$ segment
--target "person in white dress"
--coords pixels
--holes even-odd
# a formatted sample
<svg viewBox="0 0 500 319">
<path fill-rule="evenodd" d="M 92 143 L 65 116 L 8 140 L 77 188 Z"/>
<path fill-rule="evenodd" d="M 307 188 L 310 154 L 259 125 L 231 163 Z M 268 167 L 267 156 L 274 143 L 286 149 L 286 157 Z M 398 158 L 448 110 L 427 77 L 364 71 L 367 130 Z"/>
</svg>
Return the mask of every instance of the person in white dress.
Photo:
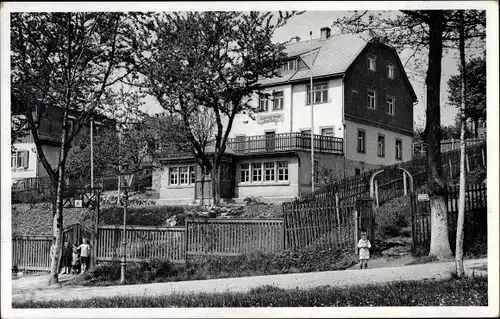
<svg viewBox="0 0 500 319">
<path fill-rule="evenodd" d="M 363 264 L 365 267 L 365 269 L 368 269 L 368 264 L 367 264 L 370 257 L 370 253 L 369 249 L 371 248 L 371 244 L 369 240 L 367 239 L 367 235 L 366 231 L 361 233 L 361 238 L 358 243 L 359 254 L 360 264 L 360 269 L 363 269 Z"/>
</svg>

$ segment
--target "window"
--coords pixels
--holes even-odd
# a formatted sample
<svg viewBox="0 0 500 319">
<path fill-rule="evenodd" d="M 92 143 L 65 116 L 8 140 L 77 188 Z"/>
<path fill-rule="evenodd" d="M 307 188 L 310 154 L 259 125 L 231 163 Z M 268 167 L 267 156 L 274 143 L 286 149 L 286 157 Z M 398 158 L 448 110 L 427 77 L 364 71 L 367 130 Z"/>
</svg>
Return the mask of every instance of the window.
<svg viewBox="0 0 500 319">
<path fill-rule="evenodd" d="M 189 172 L 189 168 L 187 167 L 181 167 L 179 168 L 180 176 L 180 185 L 186 185 L 188 184 Z"/>
<path fill-rule="evenodd" d="M 328 102 L 328 85 L 327 83 L 323 83 L 321 84 L 315 84 L 313 87 L 314 95 L 313 99 L 315 104 L 320 103 L 324 103 Z M 310 85 L 308 85 L 307 88 L 307 105 L 310 105 L 311 103 L 310 99 L 311 97 L 310 89 Z"/>
<path fill-rule="evenodd" d="M 182 166 L 180 167 L 170 167 L 169 170 L 169 185 L 194 185 L 196 182 L 195 171 L 195 167 L 193 166 Z"/>
<path fill-rule="evenodd" d="M 398 139 L 396 139 L 395 144 L 395 156 L 397 160 L 402 160 L 402 140 Z"/>
<path fill-rule="evenodd" d="M 74 124 L 73 120 L 69 119 L 68 120 L 68 133 L 70 134 L 72 133 L 74 128 Z"/>
<path fill-rule="evenodd" d="M 261 95 L 259 101 L 259 107 L 261 112 L 267 112 L 269 108 L 269 101 L 266 95 Z"/>
<path fill-rule="evenodd" d="M 190 166 L 189 168 L 190 176 L 190 182 L 191 184 L 195 184 L 196 182 L 196 171 L 194 166 Z"/>
<path fill-rule="evenodd" d="M 384 157 L 385 155 L 385 137 L 382 135 L 378 135 L 377 151 L 377 155 L 381 157 Z"/>
<path fill-rule="evenodd" d="M 288 181 L 288 162 L 284 161 L 280 161 L 282 162 L 277 162 L 278 172 L 278 181 Z"/>
<path fill-rule="evenodd" d="M 387 114 L 392 115 L 394 115 L 395 102 L 395 98 L 390 96 L 388 96 L 386 101 L 387 113 Z"/>
<path fill-rule="evenodd" d="M 301 129 L 301 134 L 308 135 L 312 134 L 311 133 L 311 130 L 309 129 L 303 129 L 302 131 Z"/>
<path fill-rule="evenodd" d="M 252 163 L 252 182 L 258 182 L 262 181 L 262 163 Z"/>
<path fill-rule="evenodd" d="M 13 151 L 11 154 L 11 167 L 13 168 L 24 169 L 28 169 L 29 165 L 29 151 Z"/>
<path fill-rule="evenodd" d="M 265 176 L 264 174 L 265 180 L 266 181 L 275 181 L 275 162 L 265 162 L 264 164 Z"/>
<path fill-rule="evenodd" d="M 294 59 L 285 62 L 282 68 L 283 71 L 287 71 L 296 70 L 297 68 L 297 61 L 298 60 Z"/>
<path fill-rule="evenodd" d="M 358 153 L 365 153 L 365 145 L 366 141 L 365 138 L 365 131 L 359 130 L 358 129 L 357 144 L 357 149 Z"/>
<path fill-rule="evenodd" d="M 170 185 L 178 185 L 178 168 L 176 167 L 171 167 L 169 171 L 170 171 L 170 175 L 169 182 Z"/>
<path fill-rule="evenodd" d="M 315 160 L 314 163 L 314 182 L 315 184 L 319 183 L 319 161 Z"/>
<path fill-rule="evenodd" d="M 368 107 L 372 109 L 375 109 L 376 107 L 376 92 L 371 90 L 368 90 L 367 95 L 368 93 Z"/>
<path fill-rule="evenodd" d="M 242 164 L 240 164 L 240 182 L 250 182 L 250 164 L 246 163 Z"/>
<path fill-rule="evenodd" d="M 321 135 L 330 136 L 334 136 L 334 127 L 329 127 L 327 128 L 322 128 L 321 131 Z"/>
<path fill-rule="evenodd" d="M 376 71 L 376 57 L 371 55 L 369 56 L 368 57 L 368 66 L 369 70 L 374 71 Z"/>
<path fill-rule="evenodd" d="M 355 176 L 360 176 L 361 174 L 361 170 L 359 168 L 355 168 Z"/>
<path fill-rule="evenodd" d="M 283 110 L 284 102 L 284 96 L 283 91 L 278 91 L 273 93 L 273 110 Z"/>
<path fill-rule="evenodd" d="M 394 79 L 395 69 L 393 65 L 392 64 L 388 64 L 387 67 L 387 75 L 390 79 Z"/>
</svg>

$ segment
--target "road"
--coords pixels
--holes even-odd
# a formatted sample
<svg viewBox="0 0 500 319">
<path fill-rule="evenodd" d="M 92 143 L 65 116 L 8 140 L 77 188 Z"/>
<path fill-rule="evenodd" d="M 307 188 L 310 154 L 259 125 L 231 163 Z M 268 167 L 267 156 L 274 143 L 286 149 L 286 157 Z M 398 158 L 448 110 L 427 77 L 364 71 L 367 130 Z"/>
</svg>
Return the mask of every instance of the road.
<svg viewBox="0 0 500 319">
<path fill-rule="evenodd" d="M 57 288 L 47 287 L 48 277 L 44 276 L 29 277 L 12 280 L 12 294 L 13 301 L 42 300 L 55 300 L 88 299 L 96 297 L 135 296 L 156 296 L 176 293 L 223 292 L 229 291 L 234 292 L 245 292 L 255 287 L 266 285 L 274 285 L 286 289 L 309 288 L 327 285 L 342 287 L 364 284 L 372 284 L 406 280 L 424 280 L 449 278 L 454 268 L 454 262 L 443 262 L 404 266 L 367 269 L 353 269 L 349 270 L 261 276 L 189 281 L 179 282 L 99 287 L 90 287 L 63 285 Z M 486 274 L 487 266 L 487 258 L 463 261 L 468 275 L 473 272 L 478 275 Z M 61 280 L 69 280 L 68 275 L 62 275 Z"/>
</svg>

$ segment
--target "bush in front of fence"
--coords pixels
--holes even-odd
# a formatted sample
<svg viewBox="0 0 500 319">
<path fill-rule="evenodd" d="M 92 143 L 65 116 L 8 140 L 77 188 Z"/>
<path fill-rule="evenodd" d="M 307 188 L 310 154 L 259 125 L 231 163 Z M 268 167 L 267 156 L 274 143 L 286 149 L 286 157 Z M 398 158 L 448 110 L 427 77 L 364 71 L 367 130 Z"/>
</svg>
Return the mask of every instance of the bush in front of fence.
<svg viewBox="0 0 500 319">
<path fill-rule="evenodd" d="M 357 262 L 356 256 L 352 255 L 352 250 L 330 249 L 321 250 L 285 251 L 275 254 L 266 254 L 258 252 L 234 256 L 199 256 L 189 259 L 184 263 L 174 263 L 167 260 L 153 259 L 140 263 L 127 263 L 126 282 L 130 284 L 195 280 L 279 274 L 347 269 Z M 120 263 L 118 259 L 116 261 L 106 262 L 99 264 L 81 277 L 77 277 L 73 283 L 85 285 L 113 285 L 118 283 L 120 276 Z"/>
<path fill-rule="evenodd" d="M 403 228 L 411 226 L 411 215 L 410 196 L 406 195 L 391 200 L 379 207 L 375 208 L 374 212 L 376 228 L 376 234 L 383 238 L 395 237 L 403 235 Z M 408 235 L 412 234 L 405 234 Z"/>
</svg>

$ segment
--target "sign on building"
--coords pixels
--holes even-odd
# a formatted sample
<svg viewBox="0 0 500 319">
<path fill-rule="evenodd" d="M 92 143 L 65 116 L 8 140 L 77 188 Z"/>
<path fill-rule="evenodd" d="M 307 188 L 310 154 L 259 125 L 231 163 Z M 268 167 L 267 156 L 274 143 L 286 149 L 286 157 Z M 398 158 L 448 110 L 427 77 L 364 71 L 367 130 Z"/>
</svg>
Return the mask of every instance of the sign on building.
<svg viewBox="0 0 500 319">
<path fill-rule="evenodd" d="M 75 208 L 82 208 L 83 206 L 83 202 L 84 201 L 80 200 L 75 199 L 75 203 L 74 204 Z"/>
<path fill-rule="evenodd" d="M 429 201 L 429 195 L 427 194 L 418 194 L 417 196 L 417 200 L 420 202 L 425 201 Z"/>
<path fill-rule="evenodd" d="M 283 122 L 284 120 L 284 114 L 282 113 L 271 113 L 273 114 L 268 114 L 258 115 L 257 118 L 257 123 L 259 124 L 274 123 L 279 122 Z"/>
</svg>

